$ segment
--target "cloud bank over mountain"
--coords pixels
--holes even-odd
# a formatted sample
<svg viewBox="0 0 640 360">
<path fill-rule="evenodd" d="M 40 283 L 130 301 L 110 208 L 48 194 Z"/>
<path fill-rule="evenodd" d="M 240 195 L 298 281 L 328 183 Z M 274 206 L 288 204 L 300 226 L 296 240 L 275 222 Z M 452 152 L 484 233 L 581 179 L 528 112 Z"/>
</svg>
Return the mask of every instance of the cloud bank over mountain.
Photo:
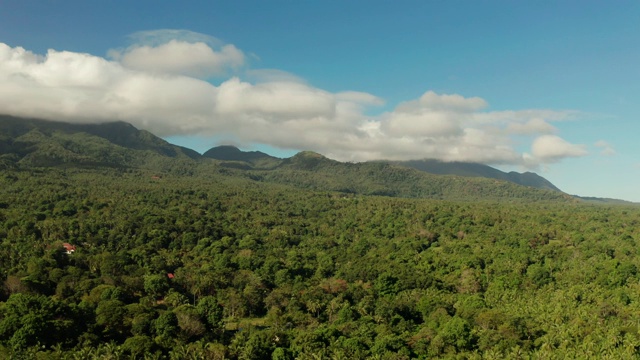
<svg viewBox="0 0 640 360">
<path fill-rule="evenodd" d="M 250 69 L 244 52 L 235 46 L 205 35 L 182 30 L 159 30 L 134 34 L 131 45 L 122 49 L 110 50 L 106 58 L 84 53 L 51 50 L 42 55 L 0 43 L 0 114 L 87 123 L 122 120 L 161 136 L 184 135 L 212 136 L 222 135 L 246 144 L 261 143 L 285 149 L 310 149 L 339 160 L 359 161 L 377 159 L 399 160 L 433 158 L 448 161 L 466 161 L 534 167 L 588 154 L 586 146 L 571 143 L 560 137 L 553 123 L 576 118 L 579 114 L 574 111 L 540 109 L 488 111 L 489 104 L 481 98 L 427 91 L 418 98 L 399 103 L 394 109 L 375 115 L 367 115 L 385 102 L 373 94 L 355 91 L 331 92 L 306 84 L 304 80 L 278 69 Z M 603 151 L 612 152 L 605 144 L 599 144 Z"/>
</svg>

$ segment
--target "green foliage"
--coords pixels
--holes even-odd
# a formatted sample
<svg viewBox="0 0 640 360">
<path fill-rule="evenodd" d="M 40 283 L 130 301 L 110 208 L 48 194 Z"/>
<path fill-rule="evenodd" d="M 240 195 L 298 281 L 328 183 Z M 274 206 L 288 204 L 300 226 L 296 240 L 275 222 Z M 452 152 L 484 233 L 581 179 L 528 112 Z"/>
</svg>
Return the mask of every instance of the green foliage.
<svg viewBox="0 0 640 360">
<path fill-rule="evenodd" d="M 212 296 L 205 296 L 198 301 L 197 308 L 197 312 L 205 322 L 208 331 L 212 334 L 218 334 L 222 330 L 223 326 L 223 308 L 219 304 L 216 298 Z"/>
<path fill-rule="evenodd" d="M 557 201 L 522 201 L 452 201 L 366 196 L 297 188 L 309 174 L 299 166 L 343 175 L 341 166 L 311 153 L 302 156 L 256 181 L 205 163 L 190 177 L 167 172 L 153 180 L 156 170 L 99 168 L 37 168 L 7 169 L 0 177 L 0 358 L 189 358 L 305 359 L 310 358 L 597 358 L 604 353 L 613 358 L 634 358 L 640 348 L 640 331 L 634 321 L 640 314 L 639 258 L 640 210 L 634 207 L 612 207 Z M 388 170 L 376 186 L 345 177 L 367 191 L 385 190 L 384 179 L 397 179 L 402 194 L 402 176 L 414 176 L 393 167 L 350 164 L 357 172 Z M 278 172 L 299 176 L 294 187 L 275 184 L 267 178 Z M 77 246 L 73 255 L 62 251 L 63 242 Z M 322 176 L 314 181 L 345 186 Z"/>
<path fill-rule="evenodd" d="M 126 310 L 122 301 L 118 300 L 101 300 L 98 304 L 95 310 L 95 316 L 96 325 L 103 327 L 103 335 L 108 338 L 113 339 L 119 339 L 123 337 L 126 329 L 124 325 L 124 321 L 126 316 Z"/>
<path fill-rule="evenodd" d="M 7 301 L 0 308 L 0 341 L 15 350 L 23 350 L 31 346 L 38 345 L 50 346 L 57 343 L 67 343 L 82 329 L 78 324 L 74 324 L 75 310 L 46 296 L 17 293 L 11 295 Z"/>
<path fill-rule="evenodd" d="M 154 342 L 149 336 L 143 335 L 137 335 L 126 339 L 122 346 L 123 350 L 127 351 L 134 358 L 143 357 L 144 355 L 151 354 L 155 346 Z"/>
<path fill-rule="evenodd" d="M 172 339 L 178 332 L 178 318 L 175 313 L 168 311 L 161 314 L 154 322 L 155 326 L 155 331 L 158 336 L 167 339 Z"/>
<path fill-rule="evenodd" d="M 144 289 L 146 293 L 152 296 L 157 297 L 163 296 L 167 292 L 169 288 L 167 276 L 156 274 L 151 275 L 144 275 Z"/>
</svg>

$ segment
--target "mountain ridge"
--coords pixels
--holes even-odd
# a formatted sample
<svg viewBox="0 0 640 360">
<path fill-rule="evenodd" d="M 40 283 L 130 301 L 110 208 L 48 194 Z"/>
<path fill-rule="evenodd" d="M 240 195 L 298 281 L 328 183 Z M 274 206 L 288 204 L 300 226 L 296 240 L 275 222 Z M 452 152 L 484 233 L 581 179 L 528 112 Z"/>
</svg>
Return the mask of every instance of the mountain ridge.
<svg viewBox="0 0 640 360">
<path fill-rule="evenodd" d="M 520 185 L 561 192 L 562 191 L 545 178 L 533 172 L 528 172 L 520 173 L 513 171 L 507 173 L 484 164 L 468 162 L 446 162 L 434 159 L 424 159 L 422 160 L 396 161 L 377 160 L 369 162 L 382 163 L 387 163 L 401 166 L 411 168 L 435 175 L 452 175 L 468 177 L 477 177 L 488 178 L 507 181 Z M 226 145 L 211 148 L 203 155 L 218 160 L 227 160 L 242 161 L 254 164 L 254 158 L 266 157 L 281 160 L 280 166 L 287 166 L 293 163 L 305 163 L 307 167 L 311 168 L 313 163 L 321 162 L 323 159 L 334 161 L 312 151 L 302 151 L 287 159 L 278 159 L 262 152 L 248 151 L 243 151 L 234 146 Z"/>
<path fill-rule="evenodd" d="M 145 130 L 139 130 L 132 125 L 122 121 L 94 124 L 78 124 L 29 118 L 17 118 L 0 114 L 0 153 L 5 163 L 13 158 L 15 163 L 36 166 L 52 166 L 66 164 L 74 164 L 90 166 L 137 167 L 160 159 L 164 157 L 197 160 L 202 156 L 193 150 L 171 144 L 164 140 Z"/>
<path fill-rule="evenodd" d="M 484 164 L 468 162 L 448 162 L 432 159 L 397 161 L 393 163 L 413 168 L 433 174 L 448 175 L 455 175 L 471 177 L 485 177 L 508 181 L 521 185 L 557 191 L 562 191 L 545 178 L 533 172 L 528 172 L 520 173 L 513 171 L 507 173 Z"/>
<path fill-rule="evenodd" d="M 376 161 L 357 163 L 342 163 L 311 151 L 302 151 L 289 158 L 281 159 L 259 151 L 244 151 L 229 145 L 211 148 L 202 155 L 193 150 L 171 144 L 147 131 L 138 129 L 126 122 L 113 122 L 97 124 L 74 124 L 36 119 L 25 119 L 0 115 L 0 168 L 6 169 L 55 166 L 106 167 L 137 169 L 194 176 L 205 176 L 212 173 L 323 191 L 334 191 L 356 194 L 419 198 L 472 200 L 491 199 L 498 200 L 515 199 L 562 200 L 577 199 L 562 192 L 545 179 L 533 173 L 505 173 L 485 165 L 457 163 L 460 174 L 434 174 L 417 165 L 426 164 L 427 160 L 408 162 Z M 533 177 L 539 184 L 518 184 L 512 180 L 519 177 Z M 501 177 L 473 176 L 483 172 L 500 174 Z M 470 169 L 482 169 L 473 173 Z"/>
<path fill-rule="evenodd" d="M 277 166 L 281 160 L 281 159 L 259 151 L 243 151 L 236 147 L 231 145 L 220 145 L 212 148 L 202 154 L 203 157 L 224 161 L 224 165 L 228 167 L 244 168 L 247 169 L 254 167 L 261 168 L 271 168 Z M 248 163 L 251 166 L 242 166 L 236 162 Z"/>
</svg>

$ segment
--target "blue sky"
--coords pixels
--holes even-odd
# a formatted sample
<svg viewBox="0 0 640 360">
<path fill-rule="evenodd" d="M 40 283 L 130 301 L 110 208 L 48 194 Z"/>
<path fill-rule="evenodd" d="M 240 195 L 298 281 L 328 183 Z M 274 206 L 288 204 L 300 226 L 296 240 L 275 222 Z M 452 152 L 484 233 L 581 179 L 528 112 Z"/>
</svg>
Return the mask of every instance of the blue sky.
<svg viewBox="0 0 640 360">
<path fill-rule="evenodd" d="M 599 1 L 232 1 L 196 1 L 181 3 L 165 1 L 106 2 L 21 0 L 0 3 L 0 113 L 81 122 L 123 120 L 201 152 L 217 144 L 232 143 L 246 149 L 261 149 L 283 157 L 308 148 L 343 161 L 431 158 L 485 162 L 504 170 L 536 171 L 567 193 L 640 201 L 640 189 L 634 183 L 640 173 L 638 103 L 640 92 L 640 2 L 620 1 L 611 6 Z"/>
</svg>

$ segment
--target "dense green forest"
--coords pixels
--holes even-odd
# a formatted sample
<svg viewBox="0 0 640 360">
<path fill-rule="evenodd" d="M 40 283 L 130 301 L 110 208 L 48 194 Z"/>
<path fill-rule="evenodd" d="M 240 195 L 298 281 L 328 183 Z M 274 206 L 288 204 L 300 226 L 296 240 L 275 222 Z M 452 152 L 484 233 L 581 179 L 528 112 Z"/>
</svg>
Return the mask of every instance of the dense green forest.
<svg viewBox="0 0 640 360">
<path fill-rule="evenodd" d="M 323 190 L 311 183 L 308 188 L 265 181 L 211 164 L 188 175 L 180 168 L 164 173 L 132 168 L 35 167 L 7 168 L 0 175 L 0 358 L 23 359 L 355 359 L 466 358 L 473 359 L 636 358 L 640 350 L 640 282 L 638 249 L 640 208 L 625 206 L 592 205 L 560 198 L 503 201 L 412 199 Z M 76 248 L 68 255 L 65 244 Z"/>
<path fill-rule="evenodd" d="M 78 125 L 0 116 L 0 359 L 374 359 L 449 358 L 470 359 L 637 358 L 640 351 L 640 282 L 638 250 L 640 207 L 608 204 L 609 199 L 588 199 L 603 203 L 596 205 L 559 192 L 534 173 L 522 176 L 541 185 L 532 188 L 500 179 L 470 175 L 495 171 L 483 166 L 456 165 L 469 177 L 436 175 L 390 162 L 341 163 L 309 151 L 284 159 L 228 147 L 212 149 L 203 155 L 171 144 L 125 123 Z"/>
</svg>

